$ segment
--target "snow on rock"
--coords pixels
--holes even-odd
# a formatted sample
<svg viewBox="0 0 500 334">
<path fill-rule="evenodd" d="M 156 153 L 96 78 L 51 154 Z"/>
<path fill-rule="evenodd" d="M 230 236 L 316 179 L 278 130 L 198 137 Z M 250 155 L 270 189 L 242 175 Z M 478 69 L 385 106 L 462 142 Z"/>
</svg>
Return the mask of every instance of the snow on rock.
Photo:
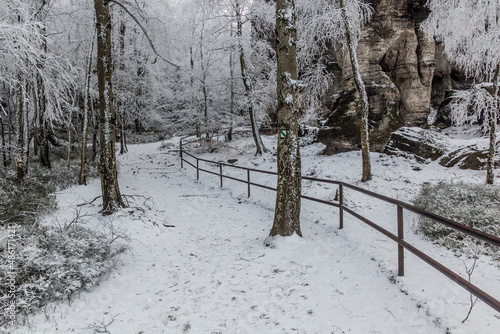
<svg viewBox="0 0 500 334">
<path fill-rule="evenodd" d="M 338 230 L 338 213 L 336 209 L 309 202 L 302 203 L 302 231 L 305 237 L 273 238 L 274 249 L 264 245 L 273 221 L 274 193 L 253 187 L 251 197 L 247 200 L 245 184 L 224 179 L 224 189 L 219 188 L 218 177 L 203 173 L 197 183 L 195 170 L 190 167 L 180 171 L 177 151 L 159 149 L 160 143 L 131 146 L 129 154 L 119 157 L 119 179 L 123 194 L 152 196 L 154 207 L 143 214 L 130 214 L 131 208 L 115 214 L 123 229 L 130 235 L 133 252 L 122 256 L 122 264 L 90 292 L 83 292 L 70 303 L 50 304 L 42 313 L 29 318 L 28 325 L 17 329 L 14 333 L 94 333 L 105 328 L 110 333 L 128 334 L 149 333 L 376 333 L 494 333 L 500 326 L 499 315 L 479 301 L 467 322 L 460 324 L 468 310 L 469 294 L 424 263 L 407 254 L 407 276 L 396 277 L 396 244 L 347 215 L 344 230 Z M 363 186 L 389 196 L 409 201 L 414 197 L 422 183 L 456 178 L 480 183 L 484 177 L 480 172 L 445 169 L 436 163 L 422 165 L 420 171 L 411 169 L 415 161 L 378 154 L 372 154 L 374 180 Z M 361 176 L 361 158 L 358 151 L 327 157 L 318 155 L 325 147 L 316 143 L 302 149 L 303 173 L 317 177 L 337 179 L 356 184 Z M 241 150 L 252 142 L 251 136 L 228 144 L 228 149 L 202 156 L 218 162 L 238 158 L 238 164 L 266 170 L 276 169 L 276 157 L 270 154 L 255 158 L 252 150 Z M 396 209 L 346 190 L 345 201 L 361 213 L 394 231 Z M 454 257 L 450 252 L 426 242 L 412 232 L 413 217 L 404 216 L 407 227 L 405 238 L 455 270 L 463 272 L 463 259 Z M 77 186 L 58 194 L 61 215 L 73 204 L 90 201 L 99 194 L 99 182 L 95 181 L 87 187 Z M 498 298 L 500 278 L 498 267 L 481 258 L 472 280 Z M 307 195 L 333 200 L 336 188 L 304 181 L 303 188 Z M 272 176 L 253 174 L 251 181 L 271 185 L 276 182 Z M 225 167 L 224 173 L 245 180 L 246 172 Z M 265 137 L 266 146 L 275 151 L 277 136 Z M 88 213 L 97 214 L 98 207 L 84 206 Z M 206 164 L 201 168 L 219 168 Z"/>
</svg>

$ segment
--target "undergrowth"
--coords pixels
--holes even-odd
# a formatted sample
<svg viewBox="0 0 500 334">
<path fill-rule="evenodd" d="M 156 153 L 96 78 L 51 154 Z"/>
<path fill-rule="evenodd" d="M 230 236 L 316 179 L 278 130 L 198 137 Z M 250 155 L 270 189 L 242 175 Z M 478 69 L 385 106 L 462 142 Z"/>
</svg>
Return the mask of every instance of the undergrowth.
<svg viewBox="0 0 500 334">
<path fill-rule="evenodd" d="M 74 219 L 70 221 L 58 221 L 57 217 L 47 218 L 57 209 L 55 193 L 76 184 L 78 180 L 79 164 L 74 161 L 69 169 L 65 160 L 53 161 L 53 169 L 38 168 L 37 163 L 32 163 L 28 174 L 21 182 L 12 171 L 0 170 L 0 303 L 2 311 L 0 315 L 0 332 L 4 332 L 16 325 L 29 314 L 33 313 L 51 301 L 68 300 L 75 293 L 82 290 L 88 290 L 99 282 L 101 276 L 115 265 L 119 255 L 127 249 L 126 243 L 121 243 L 125 238 L 111 222 L 102 222 L 101 232 L 85 227 L 83 217 L 78 210 Z M 95 166 L 89 165 L 88 178 L 98 176 Z"/>
<path fill-rule="evenodd" d="M 424 184 L 414 204 L 420 208 L 495 236 L 500 236 L 500 187 L 489 185 L 457 183 L 452 184 L 441 182 L 435 185 Z M 458 255 L 465 255 L 472 258 L 480 254 L 491 256 L 496 261 L 500 262 L 500 249 L 462 233 L 426 218 L 419 219 L 417 230 L 431 240 L 452 250 Z"/>
<path fill-rule="evenodd" d="M 69 299 L 74 293 L 83 289 L 88 290 L 99 282 L 101 275 L 109 271 L 115 265 L 118 255 L 127 250 L 126 246 L 104 234 L 84 227 L 78 224 L 67 225 L 63 228 L 51 226 L 36 226 L 32 227 L 13 224 L 0 227 L 0 302 L 3 311 L 0 315 L 0 329 L 14 325 L 27 315 L 35 312 L 51 301 Z"/>
</svg>

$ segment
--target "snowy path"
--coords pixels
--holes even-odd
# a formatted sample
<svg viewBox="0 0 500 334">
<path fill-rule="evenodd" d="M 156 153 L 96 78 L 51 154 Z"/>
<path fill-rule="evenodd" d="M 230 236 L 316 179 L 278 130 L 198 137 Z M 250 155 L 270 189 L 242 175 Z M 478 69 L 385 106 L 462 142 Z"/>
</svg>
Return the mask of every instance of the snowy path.
<svg viewBox="0 0 500 334">
<path fill-rule="evenodd" d="M 370 249 L 351 242 L 336 227 L 305 220 L 303 224 L 304 239 L 293 237 L 276 241 L 275 249 L 263 245 L 272 223 L 273 213 L 270 208 L 231 196 L 230 192 L 194 182 L 190 173 L 179 171 L 178 158 L 175 152 L 159 151 L 159 143 L 131 147 L 131 152 L 120 159 L 120 183 L 123 193 L 153 196 L 154 208 L 146 212 L 139 221 L 124 211 L 118 221 L 131 237 L 133 253 L 122 255 L 122 264 L 104 281 L 92 291 L 83 293 L 71 302 L 49 306 L 45 313 L 31 317 L 29 326 L 19 329 L 16 333 L 94 333 L 96 328 L 113 320 L 104 333 L 122 334 L 189 333 L 384 333 L 444 333 L 446 328 L 432 317 L 398 286 L 388 279 L 391 274 L 369 255 Z M 96 181 L 86 188 L 76 187 L 67 190 L 58 196 L 62 210 L 98 196 L 100 183 Z M 89 211 L 96 212 L 98 207 L 89 207 Z M 468 327 L 463 333 L 472 333 Z"/>
</svg>

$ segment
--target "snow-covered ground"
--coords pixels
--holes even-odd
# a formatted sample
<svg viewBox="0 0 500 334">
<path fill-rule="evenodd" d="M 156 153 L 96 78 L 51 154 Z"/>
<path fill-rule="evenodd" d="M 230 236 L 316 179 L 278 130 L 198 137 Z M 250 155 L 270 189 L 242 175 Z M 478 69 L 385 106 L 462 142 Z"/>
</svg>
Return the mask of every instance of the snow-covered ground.
<svg viewBox="0 0 500 334">
<path fill-rule="evenodd" d="M 338 229 L 338 209 L 307 201 L 303 201 L 301 223 L 304 237 L 276 238 L 273 247 L 265 247 L 264 242 L 272 225 L 275 194 L 253 186 L 251 198 L 247 198 L 246 184 L 225 179 L 223 189 L 219 188 L 219 178 L 202 172 L 198 183 L 195 170 L 188 166 L 181 170 L 177 151 L 178 137 L 165 142 L 131 146 L 129 154 L 119 157 L 120 186 L 123 194 L 151 197 L 152 207 L 144 212 L 134 209 L 123 210 L 110 219 L 131 237 L 132 252 L 123 255 L 120 265 L 92 291 L 82 293 L 70 302 L 50 304 L 42 313 L 30 317 L 26 326 L 17 329 L 14 333 L 111 333 L 115 334 L 196 333 L 429 333 L 499 333 L 500 315 L 479 300 L 469 319 L 462 324 L 469 308 L 469 294 L 432 268 L 410 254 L 406 253 L 406 276 L 397 277 L 397 246 L 391 241 L 346 213 L 343 231 Z M 372 153 L 374 179 L 365 185 L 360 182 L 361 170 L 360 153 L 354 152 L 328 157 L 319 155 L 323 145 L 315 144 L 302 149 L 303 175 L 341 180 L 408 202 L 416 196 L 423 182 L 462 181 L 482 183 L 485 178 L 484 172 L 444 168 L 435 163 L 421 165 L 411 160 Z M 254 158 L 251 137 L 225 144 L 212 154 L 194 146 L 189 150 L 210 160 L 225 161 L 238 158 L 237 165 L 275 171 L 275 155 Z M 396 232 L 396 207 L 346 189 L 345 201 L 352 208 L 391 231 Z M 406 240 L 457 272 L 465 276 L 465 267 L 472 264 L 471 260 L 455 257 L 452 253 L 425 240 L 413 233 L 416 216 L 406 213 Z M 96 180 L 88 186 L 73 187 L 58 194 L 60 215 L 70 217 L 76 204 L 90 201 L 100 194 L 100 183 Z M 500 299 L 500 269 L 487 258 L 481 257 L 471 281 Z M 337 187 L 303 181 L 304 194 L 333 201 Z M 252 182 L 274 185 L 274 177 L 252 173 Z M 227 174 L 246 179 L 246 172 L 224 168 Z M 81 208 L 98 217 L 98 206 L 87 205 Z M 267 147 L 275 151 L 275 137 L 264 137 Z M 203 164 L 199 166 L 217 171 L 219 167 Z M 100 226 L 97 218 L 88 223 Z"/>
</svg>

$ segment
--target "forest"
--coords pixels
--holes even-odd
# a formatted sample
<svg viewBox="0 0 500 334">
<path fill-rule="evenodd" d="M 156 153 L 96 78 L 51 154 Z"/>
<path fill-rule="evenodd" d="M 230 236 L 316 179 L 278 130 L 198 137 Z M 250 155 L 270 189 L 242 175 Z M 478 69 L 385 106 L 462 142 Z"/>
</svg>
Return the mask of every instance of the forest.
<svg viewBox="0 0 500 334">
<path fill-rule="evenodd" d="M 500 105 L 500 1 L 491 0 L 0 0 L 0 303 L 0 332 L 10 333 L 424 333 L 486 333 L 500 327 L 500 209 L 498 124 Z"/>
</svg>

